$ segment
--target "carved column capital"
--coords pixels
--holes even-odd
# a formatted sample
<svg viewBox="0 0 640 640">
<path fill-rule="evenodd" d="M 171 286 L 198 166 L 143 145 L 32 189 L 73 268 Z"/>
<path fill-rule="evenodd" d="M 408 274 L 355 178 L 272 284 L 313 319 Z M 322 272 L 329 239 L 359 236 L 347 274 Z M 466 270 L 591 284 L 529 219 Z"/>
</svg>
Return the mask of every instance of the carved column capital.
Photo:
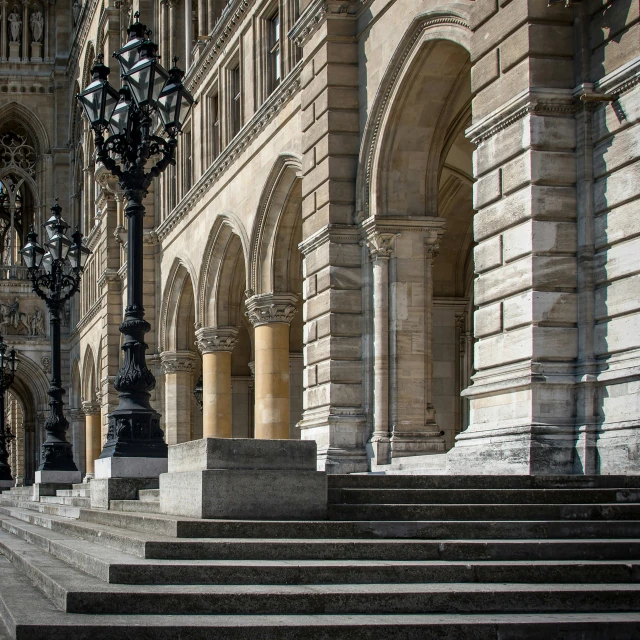
<svg viewBox="0 0 640 640">
<path fill-rule="evenodd" d="M 202 354 L 220 351 L 232 351 L 237 343 L 238 328 L 234 327 L 204 327 L 196 330 L 196 342 L 199 350 Z"/>
<path fill-rule="evenodd" d="M 197 355 L 190 351 L 165 351 L 160 354 L 161 363 L 161 367 L 164 374 L 181 372 L 194 373 L 196 368 Z"/>
<path fill-rule="evenodd" d="M 400 235 L 399 233 L 392 233 L 380 232 L 372 228 L 367 234 L 364 240 L 371 256 L 372 261 L 383 259 L 388 260 L 393 253 L 395 241 Z"/>
<path fill-rule="evenodd" d="M 67 408 L 66 413 L 68 419 L 76 421 L 84 420 L 85 416 L 85 412 L 84 409 L 74 408 Z"/>
<path fill-rule="evenodd" d="M 439 244 L 436 243 L 426 242 L 425 245 L 426 258 L 429 260 L 433 260 L 438 255 L 439 251 Z"/>
<path fill-rule="evenodd" d="M 281 293 L 279 294 L 270 293 L 266 294 L 251 295 L 245 302 L 247 309 L 246 316 L 252 324 L 254 328 L 262 325 L 274 323 L 283 323 L 290 324 L 297 311 L 296 305 L 298 298 L 295 294 L 289 293 Z"/>
<path fill-rule="evenodd" d="M 82 411 L 83 411 L 85 415 L 92 415 L 100 412 L 100 406 L 97 402 L 87 401 L 83 400 L 81 403 L 82 407 Z"/>
</svg>

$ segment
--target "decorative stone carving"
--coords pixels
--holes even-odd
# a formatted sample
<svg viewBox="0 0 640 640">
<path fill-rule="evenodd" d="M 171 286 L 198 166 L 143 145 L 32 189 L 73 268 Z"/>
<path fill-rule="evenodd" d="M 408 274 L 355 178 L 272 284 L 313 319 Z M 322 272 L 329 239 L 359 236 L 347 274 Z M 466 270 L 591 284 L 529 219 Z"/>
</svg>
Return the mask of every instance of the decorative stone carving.
<svg viewBox="0 0 640 640">
<path fill-rule="evenodd" d="M 48 374 L 51 372 L 51 360 L 50 356 L 42 356 L 41 360 L 41 364 L 44 372 Z"/>
<path fill-rule="evenodd" d="M 20 42 L 20 37 L 22 29 L 22 22 L 18 6 L 14 5 L 11 12 L 8 17 L 9 30 L 11 42 L 18 43 Z"/>
<path fill-rule="evenodd" d="M 183 372 L 194 373 L 196 369 L 196 355 L 189 351 L 179 351 L 177 352 L 164 352 L 160 354 L 161 362 L 161 367 L 164 374 Z"/>
<path fill-rule="evenodd" d="M 33 41 L 33 42 L 38 43 L 41 41 L 43 35 L 44 25 L 44 18 L 40 10 L 36 10 L 31 14 L 30 23 Z"/>
<path fill-rule="evenodd" d="M 40 309 L 36 309 L 34 313 L 29 316 L 29 335 L 36 337 L 37 336 L 45 336 L 44 317 Z"/>
<path fill-rule="evenodd" d="M 395 240 L 401 234 L 387 233 L 382 233 L 372 230 L 366 237 L 365 242 L 369 250 L 372 260 L 374 261 L 378 259 L 389 259 L 393 252 Z"/>
<path fill-rule="evenodd" d="M 266 294 L 251 295 L 246 301 L 247 312 L 245 314 L 254 327 L 272 323 L 283 323 L 290 324 L 297 311 L 295 306 L 298 299 L 297 295 L 290 293 L 283 293 L 277 294 L 270 293 Z"/>
<path fill-rule="evenodd" d="M 37 154 L 33 146 L 27 144 L 27 137 L 15 133 L 8 133 L 0 137 L 0 168 L 7 169 L 14 167 L 28 173 L 30 176 L 35 178 Z M 9 177 L 5 176 L 2 181 L 5 187 L 13 187 L 14 191 L 17 191 L 17 187 Z"/>
<path fill-rule="evenodd" d="M 19 310 L 20 299 L 16 296 L 13 302 L 0 302 L 0 333 L 7 335 L 17 335 L 23 333 L 30 335 L 29 318 L 28 314 Z"/>
<path fill-rule="evenodd" d="M 77 25 L 82 8 L 82 4 L 81 0 L 74 0 L 73 6 L 72 9 L 73 21 L 73 25 L 75 26 Z"/>
<path fill-rule="evenodd" d="M 237 342 L 238 328 L 234 327 L 215 328 L 209 327 L 204 327 L 196 331 L 196 343 L 200 352 L 203 354 L 218 351 L 232 351 Z"/>
</svg>

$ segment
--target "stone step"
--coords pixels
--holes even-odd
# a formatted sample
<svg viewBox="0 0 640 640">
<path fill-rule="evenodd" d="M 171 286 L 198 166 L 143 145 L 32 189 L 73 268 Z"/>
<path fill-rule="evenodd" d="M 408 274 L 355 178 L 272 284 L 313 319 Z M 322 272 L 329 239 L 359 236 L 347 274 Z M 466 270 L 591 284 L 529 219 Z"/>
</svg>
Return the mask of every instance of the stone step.
<svg viewBox="0 0 640 640">
<path fill-rule="evenodd" d="M 160 513 L 160 502 L 158 501 L 144 500 L 146 501 L 138 500 L 110 500 L 110 509 L 114 511 L 151 513 Z"/>
<path fill-rule="evenodd" d="M 76 535 L 142 558 L 173 560 L 198 560 L 203 559 L 244 560 L 439 560 L 629 560 L 639 556 L 640 541 L 604 539 L 567 540 L 552 539 L 539 540 L 417 540 L 392 539 L 382 540 L 360 539 L 244 539 L 230 538 L 208 539 L 172 539 L 141 534 L 108 527 L 66 525 L 60 520 L 56 520 L 56 529 L 65 535 Z M 2 527 L 8 527 L 7 519 L 2 518 Z"/>
<path fill-rule="evenodd" d="M 71 496 L 73 497 L 61 496 L 45 496 L 40 498 L 40 503 L 45 504 L 58 504 L 67 506 L 84 507 L 89 508 L 91 504 L 90 498 L 84 497 L 79 497 Z"/>
<path fill-rule="evenodd" d="M 50 504 L 39 502 L 33 502 L 18 500 L 8 500 L 0 499 L 0 507 L 13 507 L 33 511 L 44 514 L 61 516 L 66 518 L 77 519 L 80 513 L 80 508 L 56 504 Z"/>
<path fill-rule="evenodd" d="M 274 538 L 284 537 L 291 538 L 420 538 L 424 539 L 443 538 L 471 539 L 536 538 L 640 538 L 640 520 L 604 520 L 596 521 L 574 520 L 540 521 L 341 521 L 260 521 L 184 519 L 170 516 L 129 513 L 118 511 L 82 510 L 78 521 L 179 538 L 259 538 L 263 537 Z"/>
<path fill-rule="evenodd" d="M 59 490 L 57 491 L 56 495 L 60 497 L 75 497 L 90 498 L 90 488 L 85 488 L 83 489 Z"/>
<path fill-rule="evenodd" d="M 498 476 L 480 475 L 476 476 L 450 475 L 391 475 L 369 474 L 329 474 L 328 479 L 329 488 L 342 488 L 409 489 L 527 489 L 612 488 L 617 489 L 640 488 L 640 475 L 621 476 L 609 475 L 585 476 L 580 475 L 570 476 L 542 476 L 536 475 L 524 476 Z"/>
<path fill-rule="evenodd" d="M 104 547 L 100 538 L 96 538 L 96 544 L 72 536 L 50 527 L 29 526 L 14 518 L 3 518 L 2 528 L 19 538 L 45 550 L 73 567 L 109 583 L 130 584 L 339 584 L 447 582 L 489 582 L 624 583 L 637 582 L 640 575 L 640 564 L 627 559 L 618 561 L 474 561 L 399 561 L 395 562 L 368 560 L 359 561 L 311 560 L 304 561 L 272 560 L 208 560 L 192 561 L 149 560 Z M 0 550 L 11 544 L 11 538 L 0 533 Z"/>
<path fill-rule="evenodd" d="M 139 501 L 159 501 L 160 497 L 160 493 L 159 489 L 148 489 L 144 490 L 139 490 Z"/>
<path fill-rule="evenodd" d="M 329 502 L 337 504 L 499 504 L 575 504 L 614 503 L 640 503 L 640 490 L 634 489 L 474 489 L 455 490 L 446 489 L 329 489 Z"/>
<path fill-rule="evenodd" d="M 67 564 L 40 549 L 18 539 L 2 542 L 5 555 L 51 599 L 57 607 L 70 613 L 93 614 L 153 614 L 161 612 L 165 615 L 205 614 L 244 615 L 273 613 L 290 614 L 442 613 L 555 612 L 576 612 L 620 611 L 639 608 L 640 604 L 640 584 L 512 584 L 494 583 L 490 587 L 484 583 L 345 584 L 303 585 L 104 585 L 100 580 L 69 568 Z"/>
<path fill-rule="evenodd" d="M 307 640 L 311 638 L 319 640 L 424 640 L 428 638 L 446 638 L 458 640 L 496 640 L 515 639 L 542 640 L 561 637 L 565 640 L 636 640 L 640 614 L 634 612 L 567 614 L 563 613 L 525 614 L 421 614 L 403 615 L 395 614 L 337 615 L 317 613 L 313 615 L 224 615 L 220 616 L 112 615 L 67 614 L 55 608 L 51 601 L 10 563 L 0 564 L 0 609 L 11 638 L 24 640 L 137 640 L 210 640 L 214 637 L 226 640 Z"/>
<path fill-rule="evenodd" d="M 334 520 L 350 520 L 373 521 L 386 520 L 409 521 L 440 520 L 511 521 L 584 520 L 640 520 L 640 504 L 619 504 L 424 504 L 417 505 L 407 504 L 384 504 L 376 505 L 364 504 L 330 504 L 328 508 L 328 518 Z"/>
</svg>

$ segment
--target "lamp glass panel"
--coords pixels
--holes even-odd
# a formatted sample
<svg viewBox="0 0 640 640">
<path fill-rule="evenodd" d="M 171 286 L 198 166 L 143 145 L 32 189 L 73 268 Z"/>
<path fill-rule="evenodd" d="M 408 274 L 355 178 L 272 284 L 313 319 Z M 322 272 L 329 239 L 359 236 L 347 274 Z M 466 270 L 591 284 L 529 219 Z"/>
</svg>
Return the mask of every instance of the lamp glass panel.
<svg viewBox="0 0 640 640">
<path fill-rule="evenodd" d="M 51 215 L 50 217 L 44 225 L 47 235 L 49 239 L 53 237 L 56 233 L 56 228 L 59 222 L 59 218 L 55 215 Z"/>
<path fill-rule="evenodd" d="M 130 75 L 127 76 L 127 80 L 133 96 L 138 105 L 146 104 L 148 100 L 152 61 L 148 60 L 143 61 L 140 62 L 134 66 Z"/>
<path fill-rule="evenodd" d="M 102 80 L 93 80 L 80 95 L 80 100 L 83 105 L 88 118 L 91 123 L 94 123 L 100 120 L 101 116 L 100 110 L 101 110 L 102 95 L 104 83 Z"/>
<path fill-rule="evenodd" d="M 157 62 L 156 65 L 155 72 L 153 80 L 153 86 L 152 99 L 155 103 L 157 101 L 166 83 L 168 77 L 166 71 Z"/>
<path fill-rule="evenodd" d="M 192 105 L 193 104 L 182 95 L 182 99 L 179 118 L 179 125 L 182 126 L 187 118 L 189 111 Z"/>
<path fill-rule="evenodd" d="M 110 90 L 107 90 L 106 95 L 104 114 L 104 119 L 107 123 L 110 120 L 114 110 L 117 105 L 119 98 L 119 94 L 114 92 Z"/>
<path fill-rule="evenodd" d="M 122 135 L 126 134 L 127 130 L 130 106 L 128 102 L 124 100 L 121 100 L 116 107 L 111 117 L 109 125 L 111 131 L 113 135 Z"/>
<path fill-rule="evenodd" d="M 179 92 L 174 84 L 166 87 L 158 101 L 158 107 L 162 118 L 165 125 L 174 124 L 176 113 L 176 109 L 178 101 Z"/>
<path fill-rule="evenodd" d="M 51 274 L 53 266 L 53 258 L 51 254 L 51 252 L 48 252 L 44 254 L 42 261 L 42 266 L 47 274 Z"/>
<path fill-rule="evenodd" d="M 136 38 L 126 43 L 124 47 L 117 52 L 117 59 L 120 65 L 122 73 L 125 74 L 129 73 L 132 68 L 137 62 L 139 59 L 139 46 L 144 41 L 140 38 Z"/>
</svg>

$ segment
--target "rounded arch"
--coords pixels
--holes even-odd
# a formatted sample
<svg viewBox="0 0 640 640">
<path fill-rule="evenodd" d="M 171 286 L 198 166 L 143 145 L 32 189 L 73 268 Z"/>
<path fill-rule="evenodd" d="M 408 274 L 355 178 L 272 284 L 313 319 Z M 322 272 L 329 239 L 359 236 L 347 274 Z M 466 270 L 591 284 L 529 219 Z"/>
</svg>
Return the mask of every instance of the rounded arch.
<svg viewBox="0 0 640 640">
<path fill-rule="evenodd" d="M 224 280 L 228 282 L 229 270 L 229 260 L 233 260 L 234 264 L 243 271 L 242 286 L 243 290 L 250 288 L 247 276 L 249 269 L 248 255 L 249 243 L 246 233 L 241 221 L 233 213 L 223 213 L 218 215 L 211 231 L 205 248 L 203 264 L 198 282 L 196 310 L 196 326 L 228 326 L 229 318 L 223 319 L 224 312 L 219 313 L 218 303 L 221 302 L 219 297 L 220 283 Z"/>
<path fill-rule="evenodd" d="M 461 4 L 453 4 L 448 7 L 423 13 L 415 18 L 394 52 L 374 99 L 371 111 L 365 126 L 360 154 L 356 187 L 356 220 L 360 221 L 384 209 L 377 197 L 380 192 L 380 172 L 381 160 L 389 151 L 387 135 L 390 128 L 389 124 L 401 93 L 408 86 L 421 86 L 419 77 L 413 83 L 409 80 L 419 67 L 430 68 L 441 74 L 442 68 L 435 59 L 428 65 L 421 64 L 420 59 L 432 53 L 440 43 L 447 47 L 458 47 L 468 59 L 470 49 L 471 31 L 469 23 L 469 8 Z M 455 81 L 460 73 L 456 72 Z"/>
<path fill-rule="evenodd" d="M 161 312 L 160 331 L 160 339 L 161 351 L 192 350 L 193 346 L 195 323 L 195 298 L 192 271 L 183 260 L 176 259 L 172 265 L 164 292 Z"/>
<path fill-rule="evenodd" d="M 38 156 L 51 153 L 51 148 L 49 136 L 44 126 L 38 117 L 29 109 L 16 101 L 12 101 L 0 107 L 0 122 L 12 119 L 17 120 L 32 132 Z"/>
<path fill-rule="evenodd" d="M 44 409 L 48 404 L 49 399 L 48 397 L 49 381 L 44 372 L 42 365 L 34 361 L 26 355 L 18 353 L 19 362 L 12 388 L 21 398 L 24 402 L 25 406 L 25 419 L 34 420 L 36 411 Z"/>
<path fill-rule="evenodd" d="M 251 258 L 250 289 L 256 294 L 283 291 L 288 291 L 289 274 L 297 268 L 288 263 L 289 256 L 297 255 L 297 251 L 291 251 L 292 238 L 298 235 L 296 227 L 302 223 L 298 213 L 301 203 L 301 175 L 302 167 L 300 158 L 293 154 L 280 154 L 268 177 L 261 195 L 260 202 L 253 229 L 251 244 Z"/>
</svg>

